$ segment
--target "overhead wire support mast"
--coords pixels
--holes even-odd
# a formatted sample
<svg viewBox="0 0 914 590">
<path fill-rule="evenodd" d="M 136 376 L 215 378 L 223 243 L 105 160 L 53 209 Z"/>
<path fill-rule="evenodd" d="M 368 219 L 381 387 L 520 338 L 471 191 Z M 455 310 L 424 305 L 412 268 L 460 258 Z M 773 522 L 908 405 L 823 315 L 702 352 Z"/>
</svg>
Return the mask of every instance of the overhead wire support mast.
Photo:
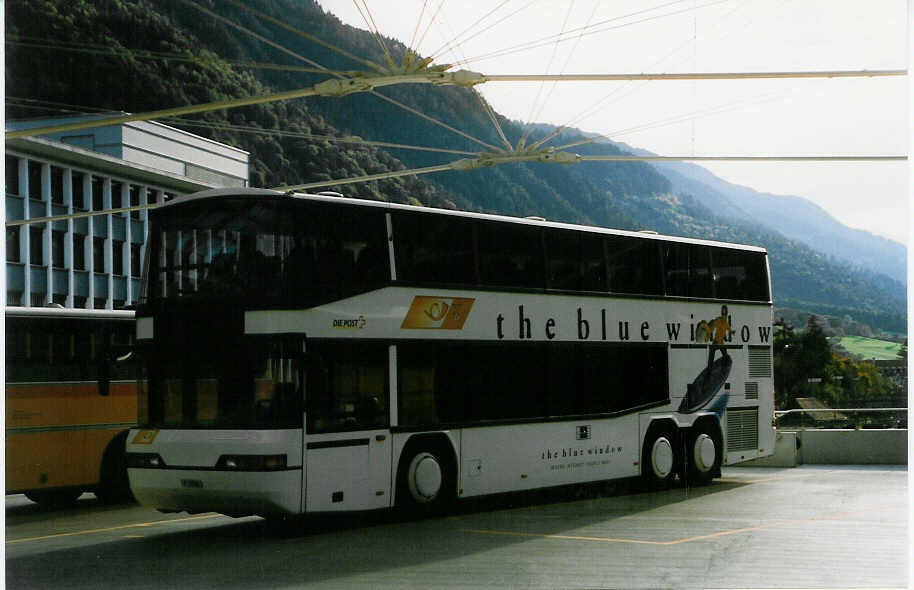
<svg viewBox="0 0 914 590">
<path fill-rule="evenodd" d="M 788 156 L 697 156 L 693 155 L 681 156 L 635 156 L 613 155 L 585 155 L 578 157 L 578 161 L 644 161 L 648 162 L 655 161 L 659 162 L 674 161 L 732 161 L 751 162 L 766 161 L 789 162 L 843 162 L 866 161 L 905 161 L 909 158 L 904 155 L 850 155 Z"/>
<path fill-rule="evenodd" d="M 623 74 L 531 74 L 483 75 L 483 82 L 573 81 L 627 81 L 650 80 L 716 80 L 739 79 L 776 79 L 876 77 L 907 76 L 907 69 L 890 69 L 883 70 L 788 71 L 780 72 L 710 72 L 688 73 L 645 73 Z"/>
<path fill-rule="evenodd" d="M 357 74 L 344 79 L 332 78 L 306 88 L 271 94 L 199 104 L 134 114 L 128 114 L 85 121 L 8 131 L 4 134 L 7 140 L 16 138 L 65 132 L 111 125 L 186 115 L 313 96 L 340 97 L 359 92 L 367 92 L 379 87 L 408 83 L 423 83 L 441 85 L 456 85 L 470 87 L 483 81 L 481 74 L 464 70 L 449 72 L 430 68 L 423 71 L 382 75 L 363 75 Z"/>
<path fill-rule="evenodd" d="M 10 139 L 85 129 L 118 124 L 213 111 L 312 96 L 339 97 L 358 92 L 367 92 L 379 87 L 409 83 L 426 83 L 440 85 L 455 85 L 469 87 L 488 82 L 549 81 L 680 80 L 825 78 L 874 77 L 899 76 L 907 75 L 907 70 L 873 70 L 782 72 L 679 73 L 597 74 L 555 74 L 488 75 L 467 70 L 447 71 L 448 65 L 422 67 L 414 71 L 402 71 L 379 74 L 375 72 L 353 73 L 347 79 L 331 78 L 307 88 L 259 96 L 241 98 L 173 108 L 49 126 L 6 131 L 5 138 Z"/>
<path fill-rule="evenodd" d="M 279 186 L 275 190 L 298 191 L 355 183 L 446 171 L 465 171 L 489 167 L 500 164 L 529 162 L 567 164 L 583 162 L 614 161 L 624 162 L 653 161 L 739 161 L 758 162 L 765 161 L 788 162 L 832 162 L 855 161 L 906 161 L 908 156 L 900 155 L 851 156 L 667 156 L 581 155 L 565 151 L 558 151 L 550 148 L 541 150 L 519 149 L 514 152 L 484 153 L 475 158 L 465 158 L 446 164 L 424 168 L 394 171 L 344 179 L 329 180 L 290 186 Z"/>
</svg>

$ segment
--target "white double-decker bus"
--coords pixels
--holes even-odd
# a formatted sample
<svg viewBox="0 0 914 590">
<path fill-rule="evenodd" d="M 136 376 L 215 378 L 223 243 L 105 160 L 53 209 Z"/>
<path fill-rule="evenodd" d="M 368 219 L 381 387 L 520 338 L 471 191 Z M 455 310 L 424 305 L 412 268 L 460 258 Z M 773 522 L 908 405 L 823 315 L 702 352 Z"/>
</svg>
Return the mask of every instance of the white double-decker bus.
<svg viewBox="0 0 914 590">
<path fill-rule="evenodd" d="M 132 492 L 141 503 L 163 510 L 264 516 L 391 507 L 436 508 L 458 498 L 619 478 L 639 477 L 660 486 L 678 477 L 697 485 L 720 475 L 720 466 L 771 454 L 773 447 L 772 312 L 767 255 L 761 248 L 498 216 L 446 211 L 344 198 L 249 189 L 209 191 L 176 199 L 152 212 L 143 301 L 136 314 L 138 351 L 143 367 L 139 387 L 139 426 L 127 437 L 128 469 Z"/>
</svg>

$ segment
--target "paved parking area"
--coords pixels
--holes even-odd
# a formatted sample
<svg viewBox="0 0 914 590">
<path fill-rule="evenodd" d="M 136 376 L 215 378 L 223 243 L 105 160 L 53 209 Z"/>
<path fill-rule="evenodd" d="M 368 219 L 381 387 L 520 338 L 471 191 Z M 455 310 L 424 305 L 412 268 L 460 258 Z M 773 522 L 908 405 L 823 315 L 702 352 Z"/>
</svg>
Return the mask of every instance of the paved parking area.
<svg viewBox="0 0 914 590">
<path fill-rule="evenodd" d="M 406 519 L 390 513 L 307 518 L 280 530 L 257 518 L 233 519 L 217 515 L 163 515 L 138 506 L 102 507 L 86 502 L 84 508 L 51 514 L 7 498 L 7 588 L 53 587 L 58 588 L 300 588 L 817 588 L 907 588 L 909 565 L 907 469 L 895 467 L 802 466 L 794 469 L 725 467 L 723 478 L 706 487 L 645 493 L 621 484 L 502 496 L 459 504 L 451 514 L 440 518 Z"/>
</svg>

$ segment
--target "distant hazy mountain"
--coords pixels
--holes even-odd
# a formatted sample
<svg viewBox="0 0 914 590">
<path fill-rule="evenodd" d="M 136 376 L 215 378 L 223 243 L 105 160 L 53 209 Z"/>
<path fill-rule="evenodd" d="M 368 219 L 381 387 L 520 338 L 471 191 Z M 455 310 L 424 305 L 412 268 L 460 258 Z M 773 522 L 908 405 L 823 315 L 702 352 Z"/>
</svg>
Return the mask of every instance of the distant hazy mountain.
<svg viewBox="0 0 914 590">
<path fill-rule="evenodd" d="M 759 223 L 777 231 L 789 238 L 803 243 L 818 251 L 875 272 L 884 274 L 902 283 L 906 282 L 906 250 L 903 244 L 863 231 L 845 226 L 816 204 L 800 196 L 784 196 L 758 192 L 748 187 L 736 185 L 721 179 L 702 167 L 694 164 L 662 162 L 654 165 L 671 181 L 675 194 L 690 194 L 721 217 Z"/>
<path fill-rule="evenodd" d="M 804 244 L 811 249 L 861 269 L 889 277 L 902 285 L 906 285 L 906 248 L 902 243 L 843 225 L 818 205 L 802 197 L 777 195 L 759 192 L 754 189 L 725 181 L 699 165 L 685 162 L 657 162 L 650 164 L 671 183 L 671 193 L 678 195 L 690 195 L 718 218 L 763 227 L 781 234 L 788 239 Z M 601 140 L 599 144 L 613 147 L 622 151 L 638 155 L 656 155 L 649 151 L 620 142 Z M 579 134 L 591 137 L 595 135 L 578 130 L 568 130 L 563 134 L 566 139 Z M 541 124 L 532 126 L 544 134 L 555 127 Z"/>
</svg>

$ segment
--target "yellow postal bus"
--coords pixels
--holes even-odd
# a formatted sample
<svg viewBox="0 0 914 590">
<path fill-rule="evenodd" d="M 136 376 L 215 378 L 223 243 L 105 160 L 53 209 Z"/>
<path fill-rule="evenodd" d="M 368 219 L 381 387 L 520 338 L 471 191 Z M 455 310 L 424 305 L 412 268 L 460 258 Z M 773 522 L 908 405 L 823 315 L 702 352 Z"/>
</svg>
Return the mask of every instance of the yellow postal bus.
<svg viewBox="0 0 914 590">
<path fill-rule="evenodd" d="M 130 363 L 111 363 L 113 350 L 133 343 L 134 312 L 72 309 L 6 307 L 6 432 L 6 494 L 21 493 L 41 504 L 64 504 L 72 502 L 84 492 L 93 492 L 103 500 L 114 501 L 130 497 L 124 453 L 127 430 L 136 424 L 137 411 L 135 374 Z"/>
</svg>

